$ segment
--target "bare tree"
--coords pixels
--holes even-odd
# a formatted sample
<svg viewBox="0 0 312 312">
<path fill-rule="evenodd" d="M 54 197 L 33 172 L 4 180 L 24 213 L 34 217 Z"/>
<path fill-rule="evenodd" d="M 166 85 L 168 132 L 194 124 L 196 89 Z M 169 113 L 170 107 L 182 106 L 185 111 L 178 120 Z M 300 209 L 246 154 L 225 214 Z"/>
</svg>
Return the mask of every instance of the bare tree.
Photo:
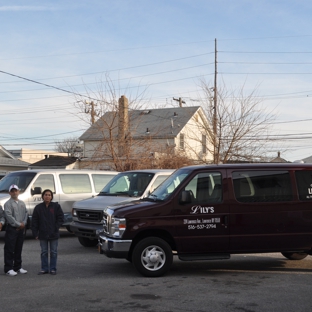
<svg viewBox="0 0 312 312">
<path fill-rule="evenodd" d="M 272 123 L 275 118 L 273 109 L 269 112 L 262 104 L 262 99 L 257 96 L 256 89 L 245 96 L 244 86 L 235 91 L 229 91 L 223 86 L 217 90 L 217 101 L 216 114 L 217 120 L 216 127 L 216 131 L 212 131 L 214 119 L 214 88 L 202 79 L 200 82 L 200 87 L 203 92 L 203 96 L 201 96 L 200 101 L 209 121 L 209 127 L 200 130 L 205 133 L 208 142 L 207 147 L 210 153 L 215 153 L 216 156 L 215 163 L 241 162 L 248 162 L 267 161 L 266 155 L 272 143 L 269 133 Z"/>
<path fill-rule="evenodd" d="M 123 89 L 116 87 L 114 82 L 110 79 L 108 75 L 105 75 L 105 79 L 97 83 L 97 90 L 93 91 L 86 88 L 86 95 L 76 95 L 74 105 L 78 109 L 80 118 L 91 127 L 82 135 L 82 138 L 93 138 L 84 144 L 85 158 L 82 163 L 81 166 L 97 169 L 102 169 L 108 167 L 115 170 L 121 171 L 133 169 L 148 168 L 151 161 L 150 152 L 150 141 L 148 137 L 142 135 L 140 139 L 133 140 L 133 134 L 140 121 L 138 117 L 135 121 L 131 117 L 133 112 L 141 109 L 150 102 L 145 99 L 146 89 L 142 90 L 139 86 L 135 91 L 130 92 L 127 88 Z M 121 100 L 126 103 L 124 107 L 120 103 Z M 122 94 L 127 94 L 128 99 Z"/>
<path fill-rule="evenodd" d="M 126 93 L 129 100 L 129 110 L 140 109 L 145 105 L 148 105 L 149 101 L 146 97 L 147 87 L 142 88 L 139 86 L 135 89 L 131 91 L 129 87 L 121 88 L 118 82 L 112 80 L 107 72 L 100 80 L 96 82 L 96 87 L 94 90 L 85 85 L 85 94 L 81 94 L 73 90 L 75 95 L 73 104 L 78 111 L 78 115 L 85 124 L 92 125 L 107 112 L 118 112 L 118 104 L 119 98 Z"/>
<path fill-rule="evenodd" d="M 79 139 L 76 137 L 69 137 L 60 141 L 56 141 L 55 144 L 55 149 L 57 152 L 66 153 L 69 155 L 67 156 L 73 156 L 77 157 L 81 156 L 82 148 L 78 145 Z"/>
<path fill-rule="evenodd" d="M 195 164 L 184 152 L 180 152 L 179 154 L 175 153 L 171 147 L 167 147 L 167 148 L 156 155 L 155 159 L 153 163 L 155 168 L 170 169 L 178 169 L 178 168 L 190 165 L 194 165 Z"/>
</svg>

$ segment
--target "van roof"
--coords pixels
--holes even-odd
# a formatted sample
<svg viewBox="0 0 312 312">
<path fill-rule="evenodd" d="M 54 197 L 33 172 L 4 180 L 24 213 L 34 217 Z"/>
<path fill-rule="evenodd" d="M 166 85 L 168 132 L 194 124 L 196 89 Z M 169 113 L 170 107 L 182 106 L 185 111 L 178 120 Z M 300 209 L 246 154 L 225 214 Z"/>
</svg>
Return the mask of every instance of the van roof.
<svg viewBox="0 0 312 312">
<path fill-rule="evenodd" d="M 200 165 L 196 165 L 183 167 L 180 169 L 190 169 L 194 170 L 209 169 L 287 169 L 294 168 L 292 169 L 303 168 L 301 169 L 307 168 L 312 169 L 312 164 L 298 163 L 258 163 L 250 164 L 252 163 L 247 163 L 245 164 L 241 163 L 239 164 L 220 164 Z"/>
<path fill-rule="evenodd" d="M 120 173 L 116 171 L 102 170 L 83 169 L 27 169 L 29 170 L 25 169 L 27 170 L 12 171 L 9 173 L 27 172 L 33 172 L 37 173 L 42 172 L 47 172 L 64 173 L 66 172 L 71 173 L 69 172 L 76 173 L 108 173 L 106 174 L 115 173 L 115 174 Z"/>
<path fill-rule="evenodd" d="M 142 169 L 138 170 L 134 170 L 124 171 L 127 172 L 136 172 L 140 173 L 138 172 L 157 173 L 172 173 L 177 169 Z M 120 172 L 123 173 L 125 172 Z"/>
</svg>

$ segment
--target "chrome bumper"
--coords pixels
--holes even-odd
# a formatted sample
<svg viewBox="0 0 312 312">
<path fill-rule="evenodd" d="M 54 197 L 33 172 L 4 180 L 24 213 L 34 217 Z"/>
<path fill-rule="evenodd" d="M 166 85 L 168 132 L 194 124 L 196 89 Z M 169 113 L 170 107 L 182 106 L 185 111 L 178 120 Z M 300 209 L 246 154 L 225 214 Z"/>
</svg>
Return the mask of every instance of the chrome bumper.
<svg viewBox="0 0 312 312">
<path fill-rule="evenodd" d="M 99 246 L 99 250 L 101 254 L 105 254 L 107 257 L 114 258 L 127 258 L 128 254 L 129 251 L 131 246 L 132 240 L 127 240 L 115 239 L 107 237 L 102 233 L 103 234 L 100 234 L 98 238 Z"/>
</svg>

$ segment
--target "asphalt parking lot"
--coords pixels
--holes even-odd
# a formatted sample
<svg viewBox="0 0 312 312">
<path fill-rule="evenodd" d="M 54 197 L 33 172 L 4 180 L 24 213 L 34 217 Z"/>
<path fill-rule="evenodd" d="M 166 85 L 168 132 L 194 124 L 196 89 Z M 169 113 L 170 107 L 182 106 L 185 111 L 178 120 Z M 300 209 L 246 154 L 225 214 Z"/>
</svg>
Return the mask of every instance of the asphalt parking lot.
<svg viewBox="0 0 312 312">
<path fill-rule="evenodd" d="M 231 260 L 215 261 L 183 262 L 175 258 L 171 271 L 168 275 L 158 278 L 148 278 L 140 276 L 134 269 L 131 263 L 121 259 L 109 259 L 98 253 L 96 248 L 85 248 L 80 245 L 76 237 L 69 233 L 62 231 L 59 243 L 58 274 L 54 276 L 48 275 L 36 275 L 40 269 L 40 253 L 39 242 L 33 239 L 29 232 L 24 243 L 23 258 L 23 267 L 28 270 L 28 274 L 9 277 L 5 275 L 2 268 L 0 275 L 1 290 L 0 303 L 2 311 L 122 311 L 146 311 L 150 312 L 161 311 L 167 312 L 176 311 L 192 311 L 196 312 L 211 311 L 217 312 L 232 311 L 258 312 L 269 311 L 309 311 L 312 305 L 312 256 L 300 261 L 288 261 L 279 254 L 239 255 L 232 256 Z M 0 255 L 3 259 L 4 233 L 0 233 Z"/>
</svg>

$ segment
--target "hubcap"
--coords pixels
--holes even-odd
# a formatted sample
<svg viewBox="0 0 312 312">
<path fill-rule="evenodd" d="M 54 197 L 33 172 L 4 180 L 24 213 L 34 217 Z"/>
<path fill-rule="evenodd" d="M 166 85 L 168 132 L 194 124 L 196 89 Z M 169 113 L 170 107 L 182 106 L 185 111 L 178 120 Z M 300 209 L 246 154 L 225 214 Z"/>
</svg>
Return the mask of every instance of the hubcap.
<svg viewBox="0 0 312 312">
<path fill-rule="evenodd" d="M 141 260 L 142 264 L 147 270 L 154 271 L 158 270 L 165 264 L 166 258 L 165 251 L 164 253 L 163 249 L 158 246 L 153 245 L 148 247 L 144 249 L 141 256 Z"/>
</svg>

